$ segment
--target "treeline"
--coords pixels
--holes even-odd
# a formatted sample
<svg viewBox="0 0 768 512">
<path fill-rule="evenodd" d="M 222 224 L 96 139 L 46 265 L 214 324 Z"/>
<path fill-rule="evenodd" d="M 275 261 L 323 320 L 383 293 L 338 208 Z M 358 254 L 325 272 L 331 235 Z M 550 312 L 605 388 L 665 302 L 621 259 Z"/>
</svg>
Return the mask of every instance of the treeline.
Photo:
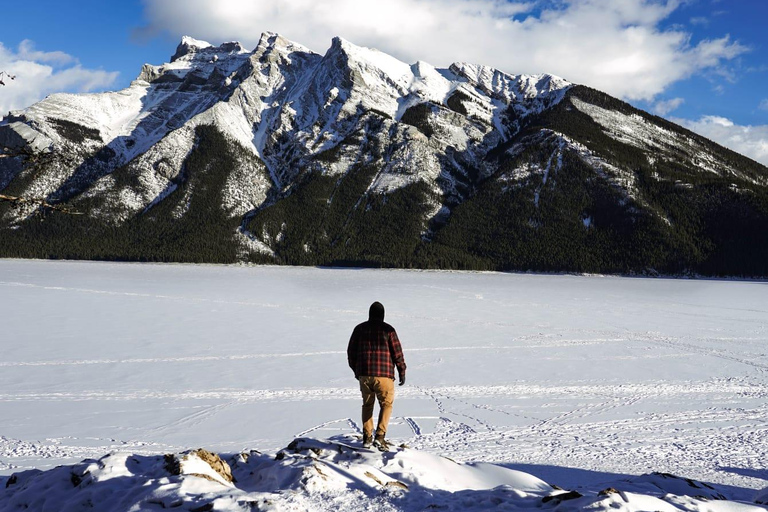
<svg viewBox="0 0 768 512">
<path fill-rule="evenodd" d="M 751 183 L 698 171 L 684 162 L 658 162 L 652 169 L 642 151 L 610 138 L 589 116 L 559 104 L 561 116 L 548 112 L 533 120 L 519 135 L 520 139 L 547 127 L 589 145 L 594 152 L 635 175 L 635 188 L 631 195 L 602 177 L 573 152 L 564 151 L 560 169 L 554 163 L 545 184 L 541 171 L 512 184 L 496 178 L 524 165 L 544 169 L 559 146 L 552 136 L 512 157 L 503 151 L 495 153 L 500 174 L 473 184 L 473 196 L 454 207 L 446 223 L 430 225 L 428 215 L 440 206 L 439 199 L 425 183 L 417 182 L 384 194 L 369 190 L 383 164 L 381 159 L 362 160 L 342 176 L 332 176 L 308 167 L 286 195 L 273 190 L 266 205 L 242 219 L 228 217 L 222 206 L 225 180 L 243 158 L 239 148 L 211 126 L 198 127 L 196 143 L 175 183 L 176 189 L 159 204 L 119 225 L 86 215 L 74 217 L 54 212 L 43 218 L 33 217 L 15 228 L 0 228 L 1 257 L 230 263 L 242 261 L 296 265 L 345 265 L 378 267 L 619 273 L 695 273 L 707 275 L 768 276 L 768 191 Z M 264 241 L 274 250 L 274 257 L 244 250 L 236 232 L 241 227 Z M 425 127 L 431 106 L 409 109 L 409 121 Z M 99 205 L 78 197 L 73 204 L 87 212 Z M 609 103 L 605 108 L 625 108 L 614 99 L 590 99 Z M 118 169 L 115 179 L 130 183 L 131 177 Z M 364 137 L 350 137 L 347 144 L 364 144 Z M 365 150 L 378 156 L 382 148 L 371 146 Z M 12 206 L 0 203 L 0 215 Z M 733 164 L 747 165 L 736 157 Z M 753 172 L 764 172 L 756 163 Z"/>
</svg>

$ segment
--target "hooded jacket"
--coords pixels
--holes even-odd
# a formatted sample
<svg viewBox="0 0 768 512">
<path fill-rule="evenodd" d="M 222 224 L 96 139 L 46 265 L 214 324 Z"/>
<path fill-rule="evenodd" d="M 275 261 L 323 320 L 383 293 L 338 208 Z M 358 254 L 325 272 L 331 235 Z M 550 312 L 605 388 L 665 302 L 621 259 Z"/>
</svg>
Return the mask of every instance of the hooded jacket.
<svg viewBox="0 0 768 512">
<path fill-rule="evenodd" d="M 349 367 L 354 371 L 356 378 L 364 376 L 384 377 L 394 379 L 394 370 L 396 366 L 400 377 L 405 376 L 406 366 L 401 345 L 396 332 L 392 326 L 384 322 L 384 306 L 375 301 L 369 309 L 369 320 L 358 325 L 354 329 L 350 339 L 347 351 Z"/>
</svg>

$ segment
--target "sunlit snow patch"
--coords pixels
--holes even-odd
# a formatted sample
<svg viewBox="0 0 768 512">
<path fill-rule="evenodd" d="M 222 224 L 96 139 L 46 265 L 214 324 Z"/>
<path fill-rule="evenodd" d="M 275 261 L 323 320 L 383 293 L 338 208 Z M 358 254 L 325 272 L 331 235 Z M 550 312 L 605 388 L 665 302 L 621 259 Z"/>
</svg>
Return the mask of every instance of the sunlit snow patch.
<svg viewBox="0 0 768 512">
<path fill-rule="evenodd" d="M 342 434 L 329 440 L 298 438 L 277 454 L 263 454 L 257 451 L 218 455 L 202 449 L 173 454 L 146 456 L 116 453 L 70 466 L 61 466 L 45 472 L 35 470 L 18 473 L 4 479 L 5 488 L 0 495 L 0 510 L 56 510 L 64 512 L 88 508 L 104 511 L 152 510 L 161 509 L 238 511 L 243 510 L 469 510 L 535 508 L 581 510 L 661 510 L 665 511 L 696 510 L 730 511 L 735 510 L 764 510 L 751 504 L 730 502 L 722 491 L 707 484 L 660 473 L 625 480 L 599 492 L 562 490 L 526 473 L 487 463 L 467 464 L 402 446 L 386 452 L 363 448 L 358 437 Z"/>
</svg>

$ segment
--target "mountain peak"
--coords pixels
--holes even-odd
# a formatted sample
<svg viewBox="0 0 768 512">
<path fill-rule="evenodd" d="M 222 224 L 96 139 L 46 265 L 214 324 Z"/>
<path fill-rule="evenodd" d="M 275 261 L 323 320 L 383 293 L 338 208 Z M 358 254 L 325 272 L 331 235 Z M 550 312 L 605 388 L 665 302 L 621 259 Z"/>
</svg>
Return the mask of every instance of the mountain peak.
<svg viewBox="0 0 768 512">
<path fill-rule="evenodd" d="M 175 54 L 171 58 L 171 63 L 191 53 L 195 53 L 199 50 L 213 46 L 208 42 L 196 39 L 186 35 L 182 37 L 181 41 L 177 47 Z"/>
<path fill-rule="evenodd" d="M 369 68 L 375 68 L 381 71 L 395 81 L 402 76 L 411 74 L 411 66 L 388 54 L 376 49 L 356 45 L 338 36 L 333 38 L 331 47 L 326 54 L 344 54 L 351 61 L 357 62 Z"/>
<path fill-rule="evenodd" d="M 233 41 L 224 43 L 216 47 L 206 41 L 198 40 L 189 36 L 183 36 L 181 41 L 177 48 L 175 53 L 171 58 L 171 63 L 188 56 L 193 56 L 199 53 L 232 54 L 242 53 L 247 51 L 240 42 Z"/>
<path fill-rule="evenodd" d="M 332 37 L 332 42 L 331 49 L 342 49 L 351 46 L 356 46 L 345 39 L 339 36 Z"/>
<path fill-rule="evenodd" d="M 573 84 L 557 76 L 548 74 L 526 75 L 510 75 L 492 67 L 462 62 L 457 62 L 450 65 L 451 72 L 466 79 L 472 84 L 482 90 L 491 97 L 502 99 L 507 102 L 518 102 L 555 93 L 562 93 Z"/>
<path fill-rule="evenodd" d="M 206 41 L 196 39 L 190 36 L 184 36 L 182 38 L 180 44 L 201 49 L 213 46 L 212 44 Z"/>
<path fill-rule="evenodd" d="M 266 52 L 277 49 L 286 52 L 315 53 L 300 44 L 290 40 L 278 33 L 266 31 L 261 34 L 254 52 Z"/>
<path fill-rule="evenodd" d="M 338 57 L 336 56 L 348 57 L 350 53 L 354 53 L 355 45 L 338 36 L 332 38 L 331 45 L 326 52 L 326 57 Z"/>
<path fill-rule="evenodd" d="M 256 46 L 256 48 L 265 48 L 273 46 L 279 39 L 285 39 L 277 33 L 273 32 L 266 31 L 262 33 Z"/>
</svg>

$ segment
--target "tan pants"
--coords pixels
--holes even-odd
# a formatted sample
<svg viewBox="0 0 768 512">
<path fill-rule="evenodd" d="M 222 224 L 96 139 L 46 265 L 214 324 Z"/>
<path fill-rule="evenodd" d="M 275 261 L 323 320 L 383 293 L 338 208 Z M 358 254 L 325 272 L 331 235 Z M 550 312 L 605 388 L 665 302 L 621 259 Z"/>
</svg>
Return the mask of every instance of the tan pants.
<svg viewBox="0 0 768 512">
<path fill-rule="evenodd" d="M 387 428 L 391 415 L 395 392 L 394 389 L 394 380 L 384 377 L 360 376 L 359 380 L 363 401 L 362 411 L 363 433 L 366 437 L 371 436 L 373 432 L 373 413 L 375 400 L 378 399 L 380 410 L 376 432 L 376 437 L 385 437 Z"/>
</svg>

